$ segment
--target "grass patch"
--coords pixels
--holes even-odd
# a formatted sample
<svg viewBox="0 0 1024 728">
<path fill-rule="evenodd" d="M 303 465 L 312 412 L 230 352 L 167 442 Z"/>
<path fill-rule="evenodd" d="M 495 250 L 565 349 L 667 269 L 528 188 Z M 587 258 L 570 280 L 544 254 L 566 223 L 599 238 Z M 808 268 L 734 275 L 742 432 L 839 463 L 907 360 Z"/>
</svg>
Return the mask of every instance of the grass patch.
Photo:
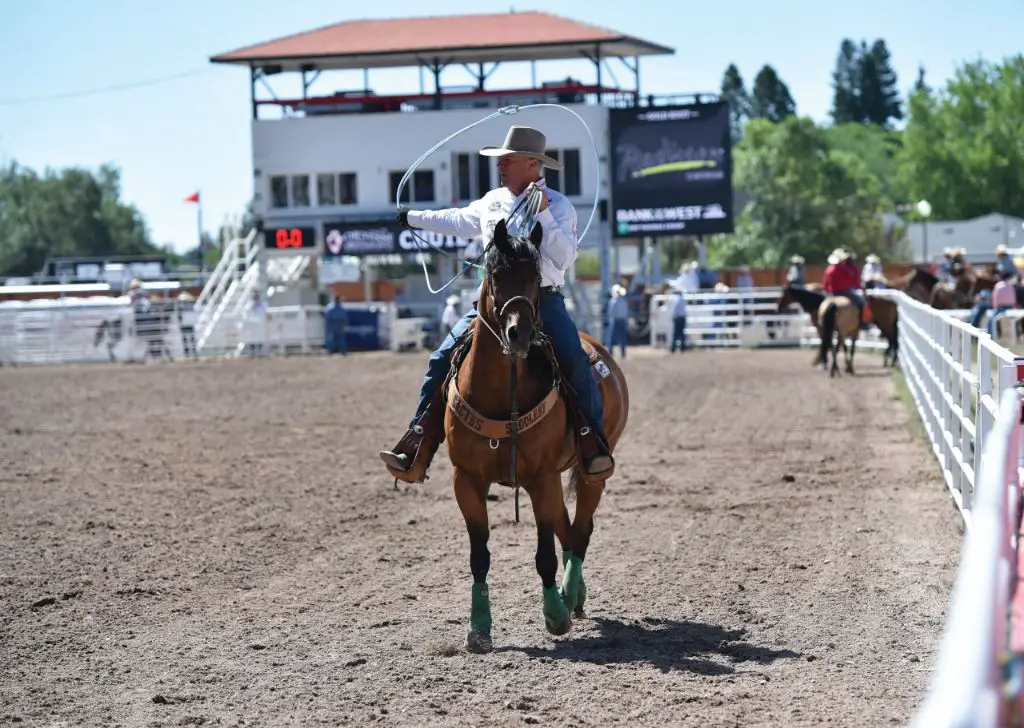
<svg viewBox="0 0 1024 728">
<path fill-rule="evenodd" d="M 911 438 L 922 443 L 927 443 L 928 439 L 914 400 L 904 374 L 899 368 L 893 368 L 891 375 L 894 391 L 893 398 L 901 401 L 910 416 L 909 429 Z"/>
</svg>

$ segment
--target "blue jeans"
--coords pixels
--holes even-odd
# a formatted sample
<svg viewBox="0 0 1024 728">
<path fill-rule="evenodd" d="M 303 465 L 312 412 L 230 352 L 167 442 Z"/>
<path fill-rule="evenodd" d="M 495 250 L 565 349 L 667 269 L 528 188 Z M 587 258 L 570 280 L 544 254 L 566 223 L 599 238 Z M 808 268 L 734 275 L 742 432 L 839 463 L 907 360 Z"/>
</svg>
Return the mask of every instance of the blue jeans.
<svg viewBox="0 0 1024 728">
<path fill-rule="evenodd" d="M 686 347 L 685 333 L 686 317 L 684 316 L 673 317 L 673 332 L 670 353 L 674 353 L 677 349 L 677 343 L 680 351 L 685 351 Z"/>
<path fill-rule="evenodd" d="M 979 328 L 983 316 L 992 306 L 986 301 L 980 301 L 975 303 L 970 312 L 970 323 L 974 328 Z"/>
<path fill-rule="evenodd" d="M 990 336 L 995 337 L 994 328 L 999 317 L 1007 311 L 1011 310 L 1014 307 L 1008 306 L 997 306 L 992 309 L 987 325 L 987 330 Z"/>
<path fill-rule="evenodd" d="M 608 348 L 610 353 L 616 345 L 619 345 L 622 359 L 626 357 L 626 349 L 628 341 L 628 323 L 626 319 L 613 319 L 611 323 L 608 339 Z"/>
<path fill-rule="evenodd" d="M 340 353 L 347 356 L 346 326 L 344 322 L 327 321 L 326 325 L 325 348 L 329 354 Z"/>
<path fill-rule="evenodd" d="M 541 291 L 539 303 L 539 313 L 543 321 L 543 330 L 551 339 L 558 363 L 565 378 L 577 394 L 579 404 L 590 427 L 605 441 L 603 407 L 599 390 L 591 372 L 587 356 L 582 347 L 577 328 L 567 311 L 563 297 L 559 292 Z M 474 310 L 467 313 L 455 324 L 438 349 L 430 355 L 413 422 L 424 413 L 450 370 L 452 352 L 457 340 L 463 336 L 478 314 Z"/>
</svg>

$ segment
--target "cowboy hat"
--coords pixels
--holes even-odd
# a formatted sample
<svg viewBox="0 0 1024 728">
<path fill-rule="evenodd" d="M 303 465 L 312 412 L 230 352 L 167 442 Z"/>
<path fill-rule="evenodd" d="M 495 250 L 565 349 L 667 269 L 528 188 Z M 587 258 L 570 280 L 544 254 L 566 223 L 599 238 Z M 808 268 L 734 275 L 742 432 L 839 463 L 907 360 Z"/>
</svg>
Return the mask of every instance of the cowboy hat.
<svg viewBox="0 0 1024 728">
<path fill-rule="evenodd" d="M 805 260 L 803 256 L 799 255 L 793 255 L 790 259 L 791 264 L 800 265 L 804 264 Z"/>
<path fill-rule="evenodd" d="M 614 284 L 611 289 L 611 295 L 614 297 L 620 297 L 626 295 L 627 291 L 621 284 Z"/>
<path fill-rule="evenodd" d="M 564 168 L 561 163 L 546 154 L 546 138 L 544 134 L 534 128 L 512 124 L 501 147 L 485 146 L 479 152 L 482 156 L 497 157 L 516 154 L 539 160 L 544 167 L 560 171 Z"/>
<path fill-rule="evenodd" d="M 849 254 L 844 248 L 835 248 L 828 258 L 828 264 L 833 265 L 850 258 Z"/>
<path fill-rule="evenodd" d="M 1007 246 L 1003 244 L 999 244 L 995 249 L 995 254 L 1000 255 L 1007 254 L 1008 250 Z"/>
<path fill-rule="evenodd" d="M 445 301 L 447 305 L 456 305 L 460 303 L 461 299 L 458 295 L 453 294 L 448 296 Z"/>
<path fill-rule="evenodd" d="M 880 261 L 879 256 L 873 253 L 869 253 L 865 258 L 866 262 L 871 263 L 879 263 Z"/>
</svg>

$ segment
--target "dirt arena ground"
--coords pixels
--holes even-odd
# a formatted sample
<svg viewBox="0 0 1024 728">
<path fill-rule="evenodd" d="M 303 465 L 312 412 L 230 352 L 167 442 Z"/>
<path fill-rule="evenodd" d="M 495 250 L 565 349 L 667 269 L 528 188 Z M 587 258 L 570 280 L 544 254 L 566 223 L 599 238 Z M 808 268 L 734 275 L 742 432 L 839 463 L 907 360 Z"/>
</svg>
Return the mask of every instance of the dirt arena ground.
<svg viewBox="0 0 1024 728">
<path fill-rule="evenodd" d="M 481 657 L 462 652 L 469 611 L 468 539 L 452 495 L 444 447 L 425 486 L 395 491 L 375 452 L 394 443 L 411 413 L 425 358 L 385 354 L 185 365 L 105 366 L 0 370 L 0 724 L 24 726 L 520 726 L 905 726 L 928 685 L 959 552 L 958 519 L 923 445 L 911 438 L 907 415 L 877 357 L 862 356 L 859 376 L 833 380 L 809 367 L 807 351 L 662 353 L 636 350 L 624 366 L 631 385 L 632 413 L 586 563 L 589 614 L 563 639 L 544 631 L 532 514 L 525 501 L 522 524 L 514 524 L 512 492 L 500 487 L 490 509 L 495 652 Z"/>
</svg>

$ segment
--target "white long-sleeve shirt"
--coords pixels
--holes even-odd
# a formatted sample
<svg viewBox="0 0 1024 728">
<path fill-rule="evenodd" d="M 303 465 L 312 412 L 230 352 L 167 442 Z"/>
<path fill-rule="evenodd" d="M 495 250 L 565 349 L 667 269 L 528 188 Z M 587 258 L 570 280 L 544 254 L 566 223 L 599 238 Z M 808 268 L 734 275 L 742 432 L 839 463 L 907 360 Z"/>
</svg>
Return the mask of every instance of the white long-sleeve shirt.
<svg viewBox="0 0 1024 728">
<path fill-rule="evenodd" d="M 485 245 L 490 244 L 497 221 L 508 217 L 526 193 L 516 196 L 507 188 L 500 186 L 465 207 L 436 210 L 409 210 L 408 221 L 411 226 L 438 233 L 469 239 L 482 235 Z M 574 206 L 558 191 L 547 188 L 542 178 L 535 183 L 546 191 L 549 205 L 536 218 L 542 226 L 543 234 L 540 250 L 541 285 L 559 287 L 565 284 L 565 274 L 577 257 L 579 243 L 577 237 L 577 214 Z"/>
</svg>

